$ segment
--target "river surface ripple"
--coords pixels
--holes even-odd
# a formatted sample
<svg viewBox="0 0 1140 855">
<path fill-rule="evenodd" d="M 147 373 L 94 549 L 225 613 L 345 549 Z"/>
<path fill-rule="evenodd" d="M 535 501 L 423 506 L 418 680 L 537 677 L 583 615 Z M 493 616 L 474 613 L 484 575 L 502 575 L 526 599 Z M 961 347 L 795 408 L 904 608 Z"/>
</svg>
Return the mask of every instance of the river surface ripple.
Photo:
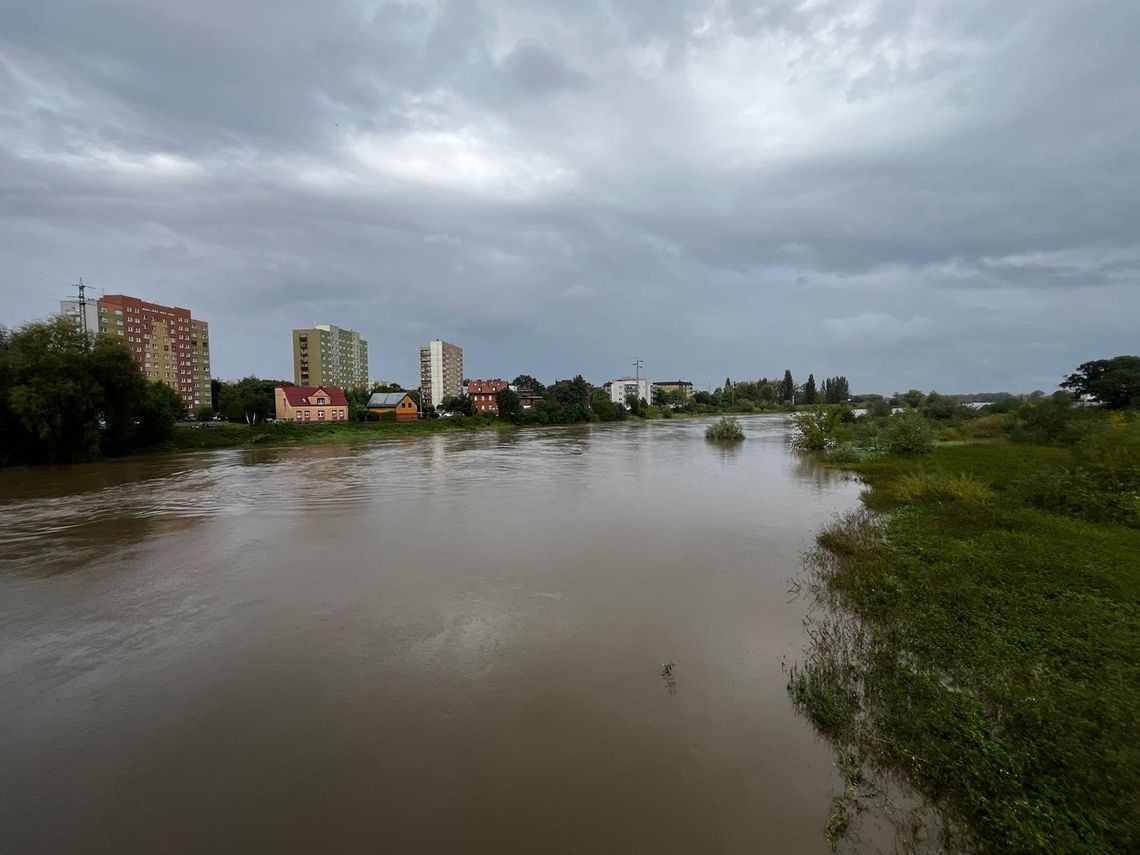
<svg viewBox="0 0 1140 855">
<path fill-rule="evenodd" d="M 73 467 L 0 470 L 0 852 L 371 852 L 563 853 L 829 852 L 822 830 L 838 783 L 831 750 L 790 707 L 782 667 L 804 649 L 804 602 L 789 599 L 788 583 L 819 526 L 857 501 L 858 485 L 787 448 L 785 417 L 742 418 L 748 439 L 735 449 L 706 443 L 701 420 L 412 437 L 306 447 L 256 448 L 139 458 Z"/>
</svg>

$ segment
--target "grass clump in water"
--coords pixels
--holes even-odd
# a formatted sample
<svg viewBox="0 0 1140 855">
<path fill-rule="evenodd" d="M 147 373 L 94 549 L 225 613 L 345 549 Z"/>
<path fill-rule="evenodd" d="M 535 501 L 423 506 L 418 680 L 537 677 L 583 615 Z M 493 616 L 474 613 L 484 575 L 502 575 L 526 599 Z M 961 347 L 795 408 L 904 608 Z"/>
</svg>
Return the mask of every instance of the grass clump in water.
<svg viewBox="0 0 1140 855">
<path fill-rule="evenodd" d="M 712 441 L 740 441 L 744 439 L 745 435 L 737 419 L 725 415 L 706 429 L 705 438 Z"/>
</svg>

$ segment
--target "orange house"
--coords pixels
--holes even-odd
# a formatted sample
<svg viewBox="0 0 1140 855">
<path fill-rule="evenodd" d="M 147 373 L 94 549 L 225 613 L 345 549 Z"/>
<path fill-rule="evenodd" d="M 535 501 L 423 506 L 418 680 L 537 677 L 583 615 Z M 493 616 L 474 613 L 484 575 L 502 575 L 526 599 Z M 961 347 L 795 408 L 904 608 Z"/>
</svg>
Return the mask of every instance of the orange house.
<svg viewBox="0 0 1140 855">
<path fill-rule="evenodd" d="M 419 413 L 418 407 L 414 399 L 405 392 L 393 392 L 391 393 L 376 393 L 371 396 L 367 406 L 370 411 L 379 415 L 382 419 L 389 413 L 394 413 L 394 418 L 399 421 L 412 420 L 418 419 Z"/>
<path fill-rule="evenodd" d="M 348 420 L 348 402 L 342 389 L 335 387 L 311 387 L 288 386 L 275 388 L 276 418 L 300 424 L 331 422 L 342 422 Z"/>
</svg>

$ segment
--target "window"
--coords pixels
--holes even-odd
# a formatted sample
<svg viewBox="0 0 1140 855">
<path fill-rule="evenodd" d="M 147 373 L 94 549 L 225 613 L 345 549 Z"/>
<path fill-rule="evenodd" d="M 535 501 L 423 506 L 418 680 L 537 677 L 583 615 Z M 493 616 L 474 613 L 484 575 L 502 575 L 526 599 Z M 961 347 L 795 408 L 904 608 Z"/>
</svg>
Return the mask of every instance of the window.
<svg viewBox="0 0 1140 855">
<path fill-rule="evenodd" d="M 299 410 L 295 412 L 295 420 L 299 422 L 302 420 L 302 414 L 300 410 Z"/>
<path fill-rule="evenodd" d="M 318 410 L 318 420 L 322 422 L 325 418 L 325 411 L 323 410 Z"/>
</svg>

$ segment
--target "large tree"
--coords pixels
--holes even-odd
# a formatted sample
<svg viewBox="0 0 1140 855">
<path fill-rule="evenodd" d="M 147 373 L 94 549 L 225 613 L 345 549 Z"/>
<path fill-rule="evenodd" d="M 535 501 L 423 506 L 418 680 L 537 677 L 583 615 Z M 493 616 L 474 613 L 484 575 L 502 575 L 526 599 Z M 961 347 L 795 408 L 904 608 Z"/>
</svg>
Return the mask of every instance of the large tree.
<svg viewBox="0 0 1140 855">
<path fill-rule="evenodd" d="M 817 403 L 818 399 L 818 393 L 815 380 L 814 375 L 809 373 L 809 377 L 803 388 L 803 403 L 813 405 Z"/>
<path fill-rule="evenodd" d="M 512 384 L 520 389 L 529 390 L 538 395 L 542 395 L 546 390 L 545 385 L 535 378 L 526 374 L 521 374 L 514 379 Z"/>
<path fill-rule="evenodd" d="M 70 320 L 59 318 L 52 321 L 27 324 L 12 335 L 8 354 L 10 382 L 7 392 L 8 405 L 25 435 L 25 449 L 36 459 L 45 459 L 51 463 L 93 459 L 98 456 L 100 439 L 99 420 L 102 404 L 102 390 L 92 379 L 89 363 L 90 339 Z"/>
<path fill-rule="evenodd" d="M 239 422 L 244 421 L 253 424 L 264 421 L 274 415 L 276 410 L 275 387 L 293 385 L 287 381 L 269 380 L 249 376 L 234 383 L 225 382 L 220 385 L 218 397 L 218 408 L 229 421 Z"/>
<path fill-rule="evenodd" d="M 825 380 L 823 384 L 823 390 L 825 403 L 832 404 L 839 404 L 846 403 L 850 397 L 849 384 L 846 376 L 838 375 L 840 376 L 830 377 Z"/>
<path fill-rule="evenodd" d="M 1109 409 L 1121 409 L 1132 406 L 1140 406 L 1140 356 L 1130 355 L 1121 355 L 1108 359 L 1096 360 L 1083 363 L 1061 383 L 1061 387 L 1081 395 L 1089 395 Z"/>
<path fill-rule="evenodd" d="M 102 455 L 118 455 L 165 443 L 169 438 L 174 419 L 184 412 L 180 396 L 168 386 L 156 389 L 143 378 L 127 346 L 118 337 L 86 335 L 68 319 L 59 318 L 50 321 L 30 323 L 13 332 L 0 331 L 0 463 L 69 462 L 90 460 Z"/>
<path fill-rule="evenodd" d="M 496 401 L 498 412 L 498 416 L 503 419 L 513 419 L 517 417 L 521 414 L 522 410 L 518 394 L 508 388 L 500 390 L 496 394 Z"/>
<path fill-rule="evenodd" d="M 796 388 L 791 371 L 786 369 L 783 379 L 777 383 L 777 394 L 781 402 L 790 402 L 793 400 Z"/>
</svg>

